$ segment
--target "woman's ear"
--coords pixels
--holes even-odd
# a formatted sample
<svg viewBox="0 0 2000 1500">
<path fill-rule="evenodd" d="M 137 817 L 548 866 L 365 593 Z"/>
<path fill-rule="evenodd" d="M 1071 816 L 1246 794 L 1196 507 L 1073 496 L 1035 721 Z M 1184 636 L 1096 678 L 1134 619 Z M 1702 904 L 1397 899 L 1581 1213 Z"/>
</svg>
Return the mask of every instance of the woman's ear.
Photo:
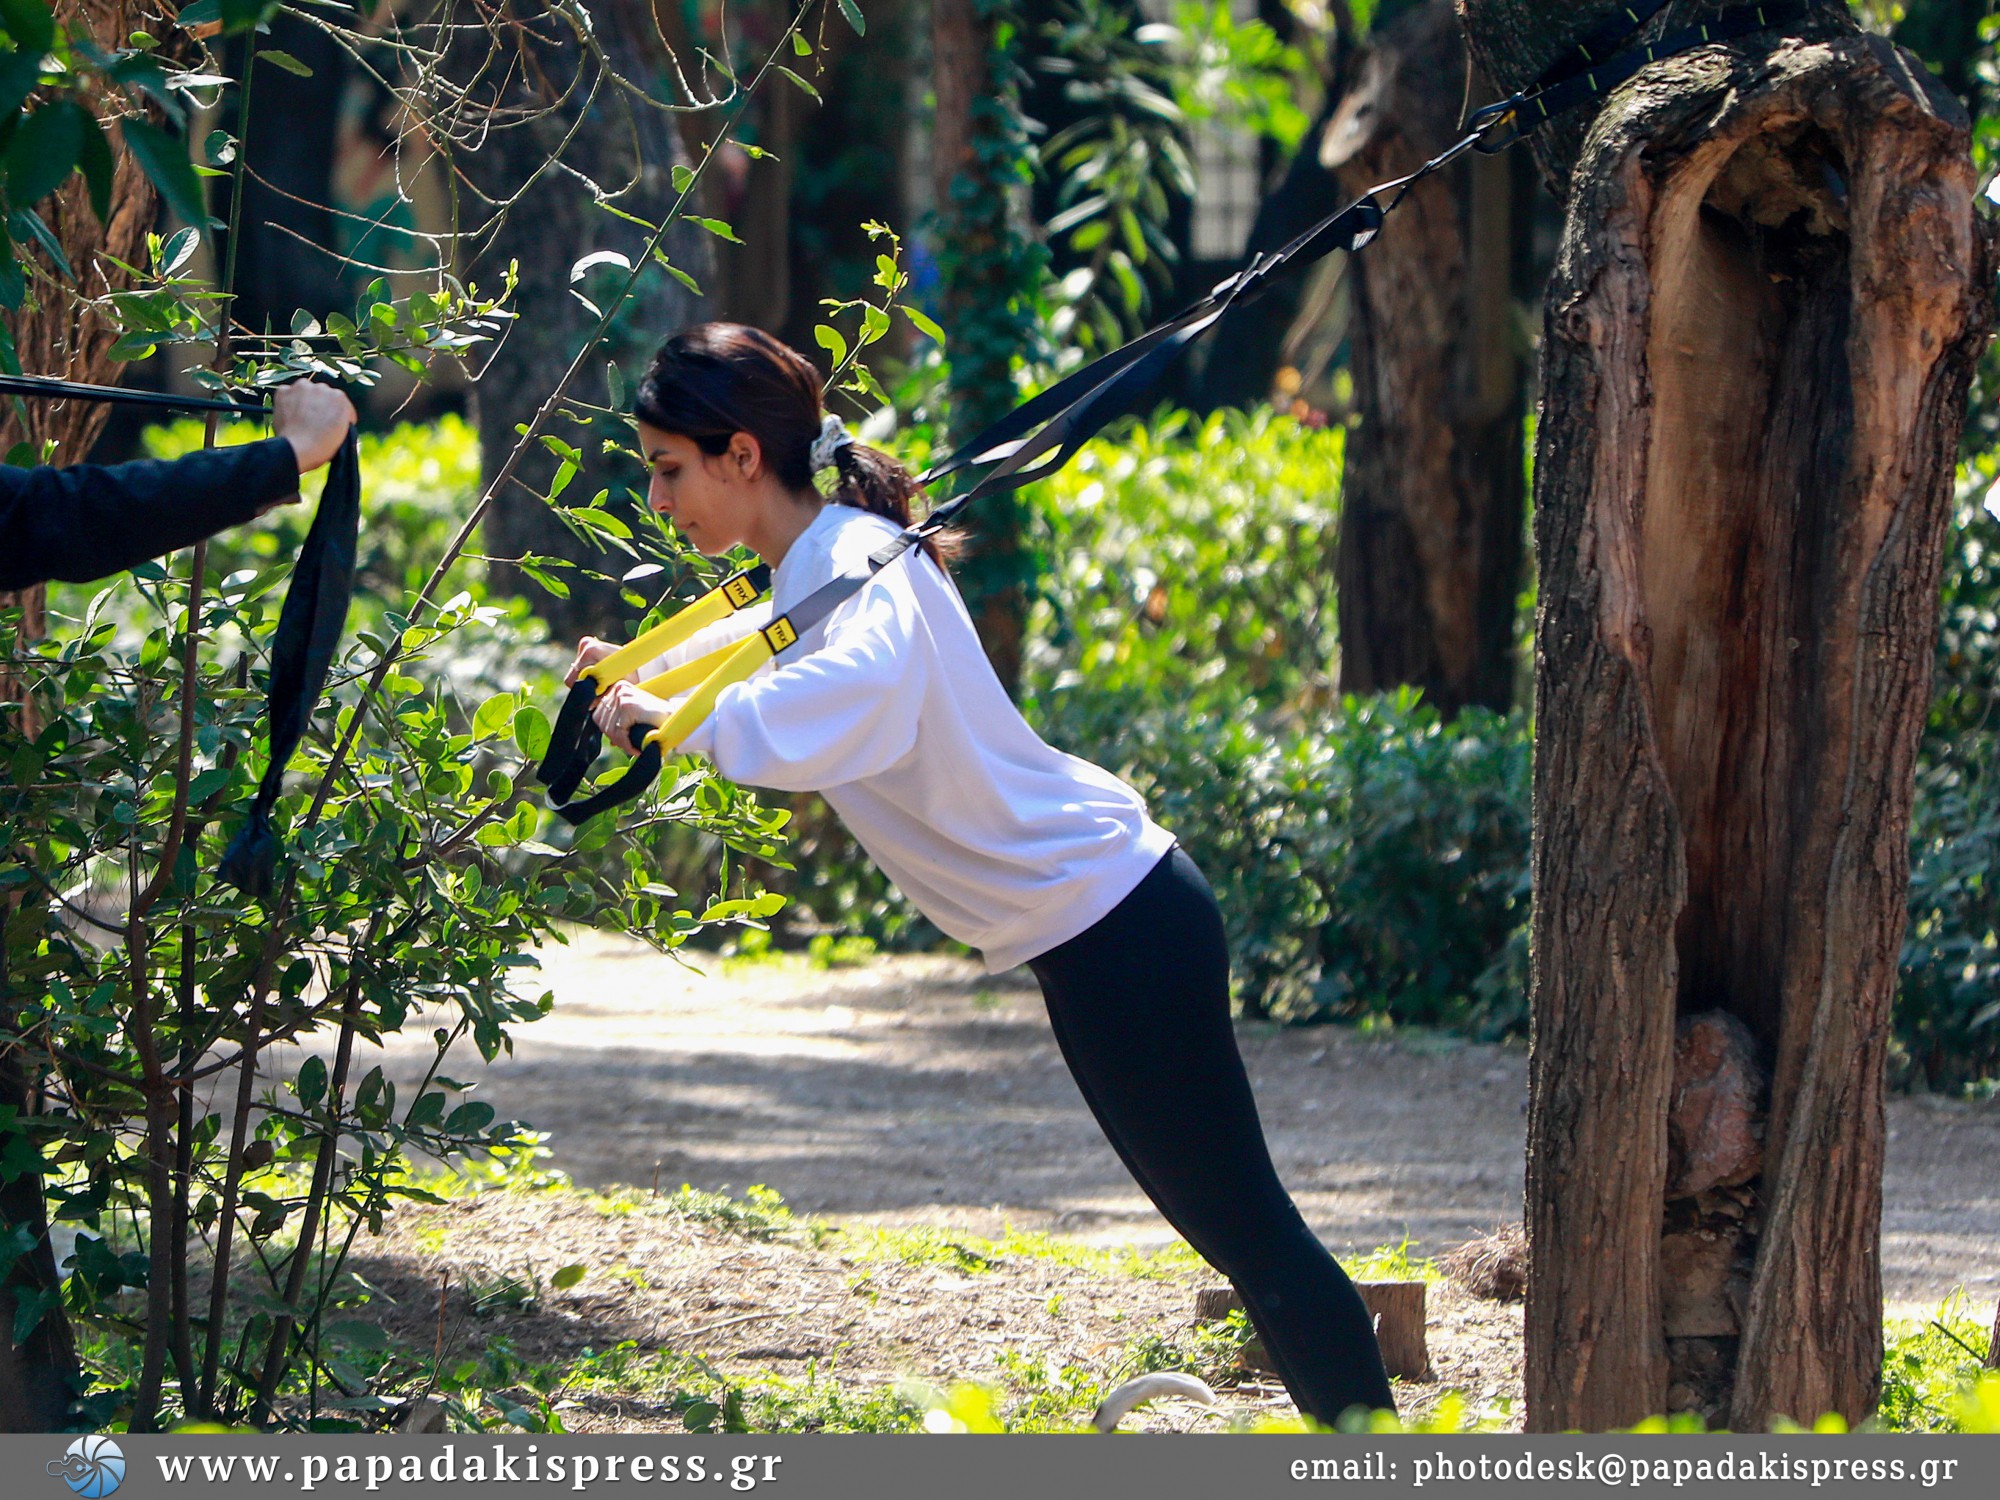
<svg viewBox="0 0 2000 1500">
<path fill-rule="evenodd" d="M 764 465 L 760 442 L 754 434 L 740 430 L 732 434 L 726 454 L 727 460 L 738 472 L 742 479 L 753 482 L 762 474 Z"/>
</svg>

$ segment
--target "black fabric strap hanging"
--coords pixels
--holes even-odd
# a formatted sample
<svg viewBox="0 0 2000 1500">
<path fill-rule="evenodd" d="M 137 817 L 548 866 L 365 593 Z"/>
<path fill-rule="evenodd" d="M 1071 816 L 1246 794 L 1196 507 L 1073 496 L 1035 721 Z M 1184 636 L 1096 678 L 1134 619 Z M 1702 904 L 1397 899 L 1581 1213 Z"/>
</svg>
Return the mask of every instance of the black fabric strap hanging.
<svg viewBox="0 0 2000 1500">
<path fill-rule="evenodd" d="M 360 482 L 357 436 L 352 429 L 331 462 L 317 513 L 294 567 L 271 650 L 269 700 L 269 762 L 246 822 L 229 847 L 218 873 L 252 898 L 269 896 L 275 884 L 280 844 L 270 816 L 282 788 L 284 772 L 307 727 L 340 642 L 352 595 L 359 530 Z"/>
<path fill-rule="evenodd" d="M 1652 62 L 1714 42 L 1730 40 L 1802 18 L 1812 8 L 1801 0 L 1735 7 L 1648 45 L 1626 45 L 1664 10 L 1669 0 L 1641 0 L 1616 12 L 1565 51 L 1528 88 L 1470 115 L 1466 135 L 1406 177 L 1384 183 L 1275 251 L 1257 257 L 1179 317 L 1076 372 L 1013 411 L 917 478 L 924 486 L 967 468 L 994 465 L 975 484 L 871 554 L 869 574 L 835 579 L 759 632 L 771 656 L 784 649 L 860 591 L 875 573 L 950 524 L 980 497 L 1021 488 L 1058 470 L 1111 419 L 1133 408 L 1188 346 L 1230 310 L 1264 293 L 1278 276 L 1313 263 L 1336 250 L 1356 253 L 1374 239 L 1384 220 L 1418 183 L 1469 151 L 1501 152 L 1556 115 L 1606 95 Z M 556 796 L 558 814 L 574 826 L 642 795 L 657 778 L 666 754 L 653 725 L 635 724 L 630 731 L 636 758 L 621 777 L 580 802 Z M 580 681 L 564 710 L 574 718 L 587 711 L 599 684 Z M 565 761 L 560 789 L 573 792 L 582 772 L 572 756 Z"/>
</svg>

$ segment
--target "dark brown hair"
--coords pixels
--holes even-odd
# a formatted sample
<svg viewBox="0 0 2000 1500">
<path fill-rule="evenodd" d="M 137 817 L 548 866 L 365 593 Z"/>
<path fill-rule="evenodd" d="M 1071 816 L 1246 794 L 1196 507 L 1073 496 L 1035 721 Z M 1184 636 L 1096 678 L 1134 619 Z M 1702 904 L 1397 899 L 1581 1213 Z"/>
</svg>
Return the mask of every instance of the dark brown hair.
<svg viewBox="0 0 2000 1500">
<path fill-rule="evenodd" d="M 633 408 L 636 418 L 661 430 L 687 437 L 710 456 L 724 453 L 738 431 L 755 436 L 780 483 L 792 490 L 812 490 L 811 450 L 824 421 L 822 377 L 810 360 L 764 331 L 735 323 L 711 322 L 683 329 L 662 343 L 638 389 Z M 908 470 L 892 456 L 855 440 L 835 450 L 837 483 L 828 499 L 873 513 L 906 527 L 911 521 L 910 503 L 918 488 Z M 927 540 L 924 551 L 941 563 L 940 549 Z"/>
</svg>

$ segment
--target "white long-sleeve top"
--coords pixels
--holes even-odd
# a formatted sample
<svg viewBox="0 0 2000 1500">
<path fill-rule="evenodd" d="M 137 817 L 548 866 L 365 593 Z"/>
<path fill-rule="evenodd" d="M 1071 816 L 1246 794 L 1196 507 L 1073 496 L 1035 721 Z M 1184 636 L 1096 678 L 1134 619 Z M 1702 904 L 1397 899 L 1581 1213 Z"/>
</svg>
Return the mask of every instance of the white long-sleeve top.
<svg viewBox="0 0 2000 1500">
<path fill-rule="evenodd" d="M 914 550 L 888 567 L 772 664 L 720 693 L 714 712 L 684 743 L 736 782 L 775 790 L 820 792 L 878 865 L 943 932 L 981 951 L 992 973 L 1015 967 L 1084 932 L 1121 902 L 1174 845 L 1133 789 L 1108 772 L 1041 742 L 1010 701 L 986 659 L 965 606 L 949 578 L 929 558 Z M 848 506 L 828 505 L 793 545 L 774 574 L 771 602 L 711 626 L 640 674 L 645 678 L 749 634 L 835 577 L 866 574 L 869 554 L 898 531 L 888 520 Z"/>
</svg>

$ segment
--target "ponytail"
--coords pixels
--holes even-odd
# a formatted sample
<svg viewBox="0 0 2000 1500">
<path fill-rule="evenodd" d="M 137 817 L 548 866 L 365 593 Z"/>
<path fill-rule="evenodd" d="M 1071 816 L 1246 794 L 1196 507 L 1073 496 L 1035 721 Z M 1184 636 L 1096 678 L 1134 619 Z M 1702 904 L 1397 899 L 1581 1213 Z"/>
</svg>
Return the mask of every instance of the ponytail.
<svg viewBox="0 0 2000 1500">
<path fill-rule="evenodd" d="M 884 517 L 904 529 L 911 524 L 911 502 L 919 489 L 913 477 L 901 462 L 883 451 L 851 440 L 840 443 L 834 450 L 834 466 L 837 480 L 828 500 Z M 921 547 L 940 568 L 955 551 L 954 538 L 947 534 L 926 538 Z"/>
</svg>

